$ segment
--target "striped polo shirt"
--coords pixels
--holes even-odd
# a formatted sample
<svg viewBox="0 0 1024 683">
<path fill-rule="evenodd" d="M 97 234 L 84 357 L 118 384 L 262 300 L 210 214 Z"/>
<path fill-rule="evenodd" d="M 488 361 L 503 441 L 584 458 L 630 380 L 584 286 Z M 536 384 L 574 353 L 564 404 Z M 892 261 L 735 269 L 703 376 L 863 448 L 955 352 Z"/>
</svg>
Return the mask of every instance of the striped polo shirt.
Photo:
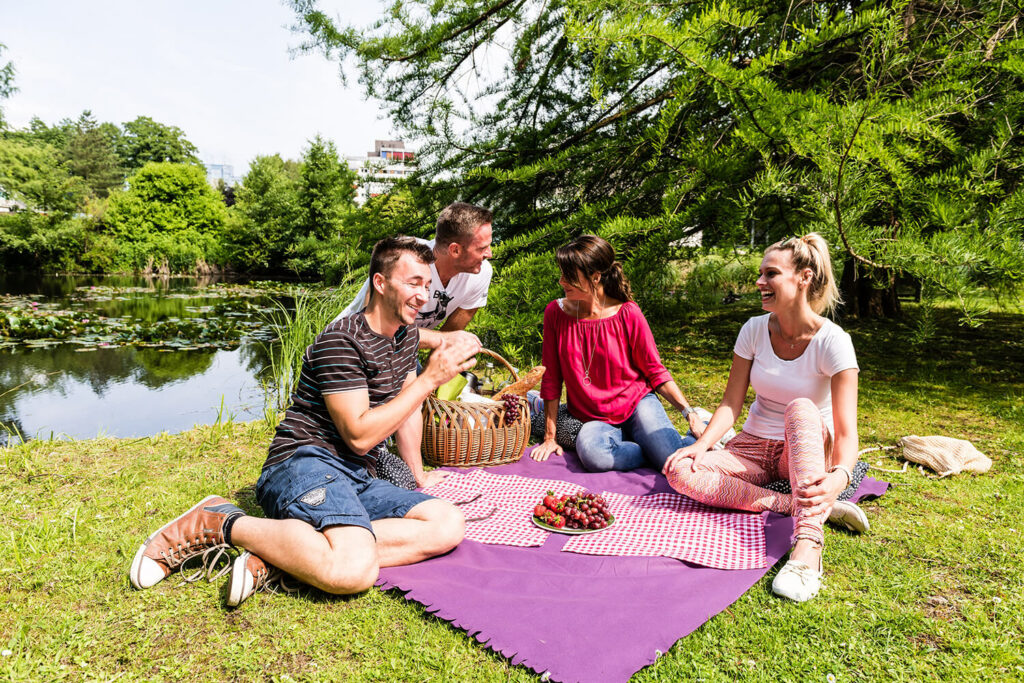
<svg viewBox="0 0 1024 683">
<path fill-rule="evenodd" d="M 343 440 L 329 414 L 323 398 L 327 394 L 355 391 L 368 391 L 370 408 L 376 407 L 396 397 L 409 374 L 415 371 L 419 332 L 413 325 L 400 327 L 393 338 L 375 333 L 369 326 L 363 313 L 340 319 L 328 325 L 306 350 L 297 387 L 292 396 L 292 403 L 276 431 L 263 469 L 287 460 L 298 447 L 308 445 L 322 447 L 343 459 L 362 466 L 375 476 L 378 445 L 363 456 L 356 455 Z"/>
</svg>

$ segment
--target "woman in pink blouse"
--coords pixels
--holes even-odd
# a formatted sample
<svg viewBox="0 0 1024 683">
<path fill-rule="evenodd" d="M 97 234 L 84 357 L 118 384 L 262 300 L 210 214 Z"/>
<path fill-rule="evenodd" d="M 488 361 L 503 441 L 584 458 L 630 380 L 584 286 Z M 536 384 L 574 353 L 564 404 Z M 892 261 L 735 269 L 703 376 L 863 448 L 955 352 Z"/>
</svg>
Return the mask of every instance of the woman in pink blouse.
<svg viewBox="0 0 1024 683">
<path fill-rule="evenodd" d="M 533 449 L 532 458 L 545 461 L 552 453 L 562 455 L 562 449 L 556 442 L 556 424 L 563 383 L 566 389 L 568 413 L 584 423 L 574 445 L 583 465 L 590 471 L 627 470 L 648 465 L 660 471 L 670 454 L 694 441 L 692 436 L 685 441 L 670 421 L 655 391 L 686 416 L 693 434 L 700 436 L 705 426 L 690 406 L 660 359 L 648 322 L 635 302 L 613 247 L 598 235 L 582 235 L 556 251 L 565 297 L 551 302 L 545 309 L 542 358 L 547 369 L 542 380 L 540 396 L 544 400 L 545 440 Z"/>
</svg>

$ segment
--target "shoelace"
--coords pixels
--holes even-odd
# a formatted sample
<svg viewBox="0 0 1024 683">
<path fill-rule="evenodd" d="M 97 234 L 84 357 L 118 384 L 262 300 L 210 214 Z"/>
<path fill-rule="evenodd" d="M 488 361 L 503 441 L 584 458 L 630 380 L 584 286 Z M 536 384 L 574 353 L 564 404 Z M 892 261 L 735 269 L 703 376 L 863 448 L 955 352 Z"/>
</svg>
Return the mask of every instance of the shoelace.
<svg viewBox="0 0 1024 683">
<path fill-rule="evenodd" d="M 209 583 L 230 573 L 233 547 L 227 544 L 219 544 L 206 549 L 201 555 L 197 554 L 185 559 L 181 564 L 180 581 L 176 587 L 195 582 L 205 578 Z M 186 566 L 193 558 L 201 558 L 196 569 L 186 571 Z M 223 565 L 217 566 L 224 559 Z"/>
<path fill-rule="evenodd" d="M 273 594 L 292 594 L 298 592 L 302 586 L 301 582 L 288 574 L 276 568 L 273 568 L 268 571 L 266 578 L 261 583 L 258 579 L 255 591 L 261 591 Z"/>
</svg>

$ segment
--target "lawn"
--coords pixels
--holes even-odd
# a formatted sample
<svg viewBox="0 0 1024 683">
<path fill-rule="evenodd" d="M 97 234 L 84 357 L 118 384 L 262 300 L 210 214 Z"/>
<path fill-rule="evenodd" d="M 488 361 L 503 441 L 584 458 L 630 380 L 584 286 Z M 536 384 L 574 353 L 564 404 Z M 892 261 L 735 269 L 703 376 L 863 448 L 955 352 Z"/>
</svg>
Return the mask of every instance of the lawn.
<svg viewBox="0 0 1024 683">
<path fill-rule="evenodd" d="M 266 423 L 239 424 L 228 421 L 180 434 L 130 440 L 38 441 L 0 451 L 0 673 L 12 680 L 536 680 L 531 671 L 509 665 L 464 634 L 395 595 L 374 590 L 352 598 L 334 598 L 308 589 L 295 595 L 259 594 L 234 611 L 224 608 L 224 581 L 176 587 L 173 578 L 144 593 L 131 590 L 126 571 L 137 546 L 151 531 L 208 493 L 222 493 L 257 513 L 252 491 L 271 433 Z M 1024 472 L 1018 456 L 1024 446 L 1024 316 L 1019 311 L 992 313 L 981 329 L 960 329 L 951 310 L 937 313 L 934 337 L 917 346 L 909 345 L 910 321 L 849 324 L 862 368 L 859 423 L 862 446 L 894 443 L 901 436 L 939 434 L 968 438 L 994 460 L 990 474 L 936 479 L 913 469 L 901 474 L 873 473 L 896 484 L 885 497 L 865 505 L 873 529 L 861 537 L 833 531 L 826 536 L 826 590 L 810 604 L 794 605 L 769 594 L 774 569 L 747 594 L 634 677 L 634 681 L 826 680 L 831 673 L 839 680 L 1021 680 L 1024 676 L 1023 519 L 1016 515 L 1024 503 Z M 721 393 L 738 324 L 757 309 L 747 300 L 687 321 L 662 321 L 655 330 L 665 361 L 692 402 L 712 408 Z M 891 470 L 901 466 L 897 458 L 870 453 L 868 460 Z M 586 647 L 586 631 L 602 625 L 580 624 L 580 647 Z"/>
</svg>

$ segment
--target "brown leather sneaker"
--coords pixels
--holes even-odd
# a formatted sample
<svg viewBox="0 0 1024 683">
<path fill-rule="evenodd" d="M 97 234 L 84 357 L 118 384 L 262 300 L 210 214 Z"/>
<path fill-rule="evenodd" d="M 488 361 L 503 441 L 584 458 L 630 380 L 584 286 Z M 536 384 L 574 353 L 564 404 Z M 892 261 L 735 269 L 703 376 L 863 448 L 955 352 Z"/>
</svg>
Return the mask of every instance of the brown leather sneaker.
<svg viewBox="0 0 1024 683">
<path fill-rule="evenodd" d="M 253 594 L 260 590 L 266 590 L 270 592 L 285 592 L 290 593 L 298 591 L 298 586 L 291 583 L 293 578 L 266 562 L 258 556 L 248 551 L 243 551 L 233 562 L 230 576 L 227 601 L 227 606 L 236 607 Z"/>
<path fill-rule="evenodd" d="M 130 570 L 130 581 L 136 589 L 145 589 L 153 586 L 181 567 L 186 560 L 214 549 L 228 548 L 224 538 L 224 524 L 229 518 L 244 514 L 243 510 L 220 496 L 209 496 L 180 516 L 154 532 L 139 548 L 133 560 Z"/>
</svg>

